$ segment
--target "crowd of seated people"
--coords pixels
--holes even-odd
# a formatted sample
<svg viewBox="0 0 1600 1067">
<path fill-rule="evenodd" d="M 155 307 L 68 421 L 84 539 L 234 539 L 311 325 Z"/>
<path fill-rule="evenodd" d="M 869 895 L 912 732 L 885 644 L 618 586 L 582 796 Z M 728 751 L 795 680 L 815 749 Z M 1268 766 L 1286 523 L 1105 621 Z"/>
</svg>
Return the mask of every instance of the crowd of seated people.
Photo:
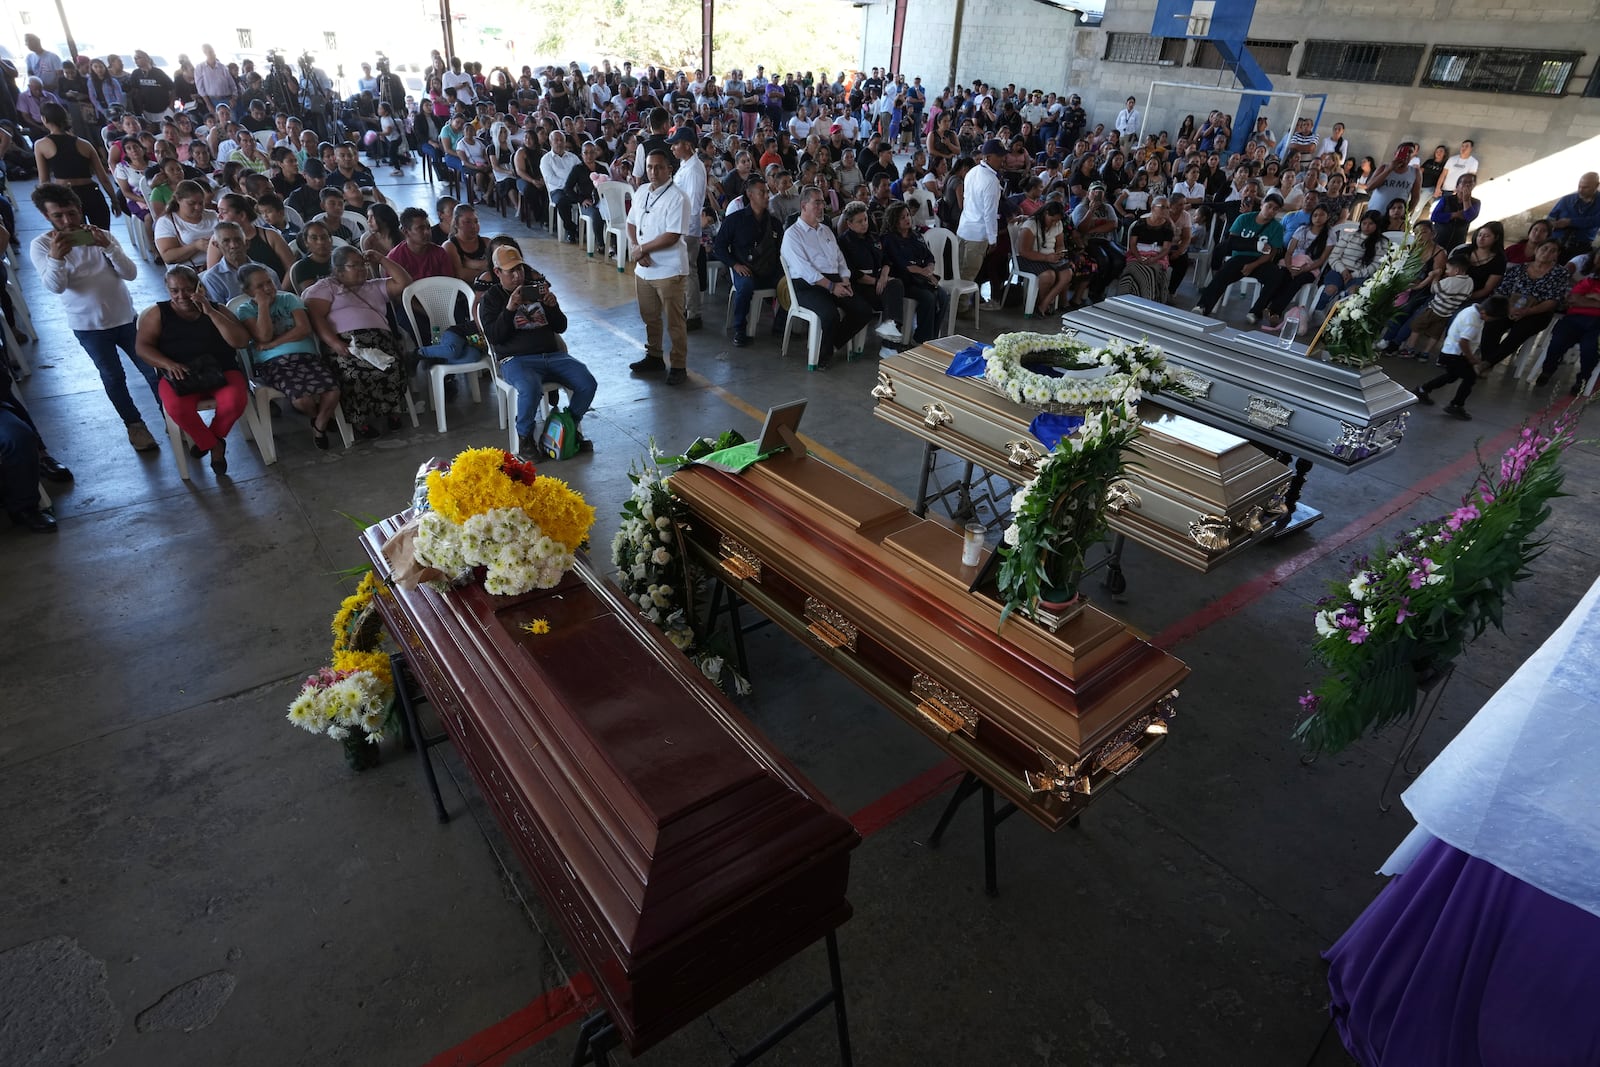
<svg viewBox="0 0 1600 1067">
<path fill-rule="evenodd" d="M 1325 134 L 1305 119 L 1281 139 L 1261 120 L 1240 152 L 1230 151 L 1233 117 L 1218 111 L 1140 136 L 1137 101 L 1093 122 L 1076 95 L 977 82 L 937 92 L 887 71 L 709 76 L 634 65 L 508 70 L 434 56 L 424 96 L 411 107 L 389 75 L 362 78 L 357 121 L 325 140 L 313 120 L 249 66 L 232 71 L 207 50 L 206 62 L 170 79 L 139 52 L 131 72 L 112 57 L 65 64 L 81 70 L 51 84 L 37 74 L 13 96 L 16 148 L 29 147 L 43 178 L 73 187 L 95 227 L 108 226 L 97 200 L 144 230 L 161 266 L 191 268 L 197 298 L 174 292 L 173 328 L 204 302 L 252 298 L 251 338 L 278 370 L 294 407 L 310 417 L 317 447 L 325 446 L 330 403 L 341 406 L 360 437 L 376 436 L 400 424 L 407 373 L 420 359 L 458 362 L 481 358 L 465 308 L 447 337 L 408 338 L 390 307 L 410 279 L 441 276 L 491 288 L 497 273 L 476 205 L 494 205 L 577 238 L 581 218 L 603 233 L 606 183 L 641 184 L 645 155 L 670 145 L 705 168 L 696 287 L 714 263 L 727 268 L 734 291 L 733 344 L 749 345 L 750 295 L 780 281 L 785 233 L 806 215 L 808 235 L 826 226 L 843 269 L 830 294 L 840 329 L 871 313 L 886 340 L 904 333 L 924 341 L 945 331 L 951 295 L 925 232 L 934 226 L 957 236 L 956 270 L 993 293 L 1016 272 L 1037 278 L 1030 313 L 1053 312 L 1122 291 L 1171 302 L 1191 271 L 1210 266 L 1197 306 L 1211 312 L 1232 280 L 1250 276 L 1261 284 L 1247 317 L 1273 330 L 1307 289 L 1326 307 L 1372 274 L 1398 230 L 1427 245 L 1427 271 L 1387 347 L 1406 354 L 1433 349 L 1406 343 L 1414 319 L 1430 330 L 1450 306 L 1447 261 L 1464 255 L 1474 303 L 1498 291 L 1515 309 L 1483 351 L 1491 361 L 1564 315 L 1586 371 L 1596 365 L 1593 298 L 1554 292 L 1561 281 L 1595 276 L 1589 252 L 1599 223 L 1592 175 L 1510 249 L 1496 224 L 1477 228 L 1475 145 L 1438 146 L 1425 162 L 1410 142 L 1387 154 L 1359 156 L 1338 122 Z M 383 162 L 395 176 L 416 155 L 459 182 L 428 214 L 391 208 L 373 172 Z M 190 276 L 177 271 L 168 287 L 188 292 Z M 14 147 L 0 124 L 0 152 Z"/>
</svg>

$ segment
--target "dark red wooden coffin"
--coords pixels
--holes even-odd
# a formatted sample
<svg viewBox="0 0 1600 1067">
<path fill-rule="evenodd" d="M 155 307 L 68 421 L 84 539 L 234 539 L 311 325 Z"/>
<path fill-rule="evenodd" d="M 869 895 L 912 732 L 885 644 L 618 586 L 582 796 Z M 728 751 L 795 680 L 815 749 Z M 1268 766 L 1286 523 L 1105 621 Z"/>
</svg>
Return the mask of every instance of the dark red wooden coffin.
<svg viewBox="0 0 1600 1067">
<path fill-rule="evenodd" d="M 384 586 L 378 602 L 391 636 L 406 652 L 415 674 L 574 952 L 595 979 L 610 1015 L 631 1052 L 649 1047 L 848 919 L 848 852 L 860 842 L 853 828 L 693 665 L 582 559 L 557 588 L 514 597 L 492 597 L 477 584 L 445 593 Z M 389 574 L 379 548 L 409 512 L 366 529 L 362 544 L 382 577 Z M 535 637 L 520 628 L 537 617 L 548 620 L 551 633 Z"/>
<path fill-rule="evenodd" d="M 1001 628 L 999 603 L 989 594 L 968 591 L 980 569 L 960 565 L 962 534 L 937 521 L 912 515 L 904 505 L 813 457 L 787 456 L 761 462 L 738 476 L 710 466 L 690 466 L 671 475 L 670 486 L 693 512 L 688 534 L 693 550 L 749 603 L 806 643 L 825 661 L 923 733 L 971 771 L 1047 828 L 1059 829 L 1164 740 L 1178 685 L 1189 673 L 1186 666 L 1092 604 L 1053 633 L 1016 613 Z"/>
</svg>

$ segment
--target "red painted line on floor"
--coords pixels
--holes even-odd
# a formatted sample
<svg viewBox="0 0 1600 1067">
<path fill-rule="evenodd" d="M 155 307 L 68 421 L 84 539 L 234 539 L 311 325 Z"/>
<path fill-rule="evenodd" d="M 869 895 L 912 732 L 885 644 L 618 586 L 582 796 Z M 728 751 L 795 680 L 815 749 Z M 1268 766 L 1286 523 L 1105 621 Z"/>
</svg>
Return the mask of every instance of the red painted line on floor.
<svg viewBox="0 0 1600 1067">
<path fill-rule="evenodd" d="M 592 982 L 585 973 L 577 973 L 567 984 L 549 991 L 504 1019 L 471 1036 L 456 1046 L 437 1055 L 425 1067 L 498 1067 L 515 1054 L 547 1039 L 583 1017 L 596 1003 L 596 993 Z"/>
<path fill-rule="evenodd" d="M 1221 597 L 1166 628 L 1151 639 L 1152 644 L 1166 650 L 1194 637 L 1212 625 L 1241 611 L 1314 563 L 1351 543 L 1430 493 L 1478 467 L 1480 453 L 1488 459 L 1496 457 L 1510 445 L 1520 431 L 1520 426 L 1502 432 L 1448 466 L 1435 472 L 1296 556 L 1274 567 L 1266 573 L 1237 586 Z M 1530 421 L 1541 421 L 1554 410 L 1554 405 Z"/>
<path fill-rule="evenodd" d="M 946 760 L 865 806 L 851 817 L 851 821 L 862 838 L 868 838 L 890 825 L 910 810 L 931 797 L 945 790 L 962 776 L 964 770 L 953 760 Z"/>
</svg>

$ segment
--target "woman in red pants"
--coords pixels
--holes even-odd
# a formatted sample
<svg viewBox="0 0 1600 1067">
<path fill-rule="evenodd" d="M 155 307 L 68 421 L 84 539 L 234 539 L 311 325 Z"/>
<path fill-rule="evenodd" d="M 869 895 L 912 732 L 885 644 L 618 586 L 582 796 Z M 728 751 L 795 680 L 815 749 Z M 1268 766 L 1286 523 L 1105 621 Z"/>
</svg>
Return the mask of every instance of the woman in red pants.
<svg viewBox="0 0 1600 1067">
<path fill-rule="evenodd" d="M 250 401 L 246 381 L 234 349 L 248 346 L 251 336 L 233 314 L 208 299 L 193 268 L 181 264 L 168 269 L 165 280 L 170 299 L 148 307 L 139 317 L 135 353 L 162 373 L 158 391 L 165 413 L 195 442 L 190 453 L 196 457 L 210 453 L 212 470 L 219 475 L 227 472 L 225 438 Z M 209 426 L 201 417 L 196 406 L 205 399 L 215 401 L 215 413 Z"/>
</svg>

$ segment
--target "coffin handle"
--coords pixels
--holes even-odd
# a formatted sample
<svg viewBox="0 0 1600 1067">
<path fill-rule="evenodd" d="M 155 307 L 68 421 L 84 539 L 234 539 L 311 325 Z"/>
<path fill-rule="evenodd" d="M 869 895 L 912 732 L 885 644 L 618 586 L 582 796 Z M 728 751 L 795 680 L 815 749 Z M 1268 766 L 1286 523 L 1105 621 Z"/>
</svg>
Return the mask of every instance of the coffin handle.
<svg viewBox="0 0 1600 1067">
<path fill-rule="evenodd" d="M 953 417 L 938 401 L 923 405 L 924 423 L 931 428 L 938 428 L 950 425 L 953 421 Z"/>
</svg>

